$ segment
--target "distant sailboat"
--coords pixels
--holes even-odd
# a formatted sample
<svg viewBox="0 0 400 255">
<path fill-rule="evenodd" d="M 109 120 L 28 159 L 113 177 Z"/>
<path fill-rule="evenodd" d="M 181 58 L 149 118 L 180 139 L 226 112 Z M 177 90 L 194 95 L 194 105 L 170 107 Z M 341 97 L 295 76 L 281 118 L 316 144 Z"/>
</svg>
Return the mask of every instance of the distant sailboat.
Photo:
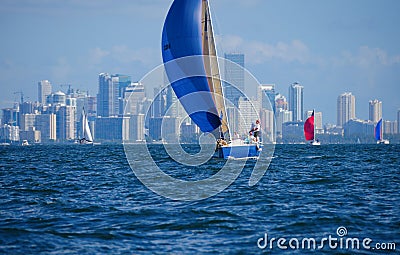
<svg viewBox="0 0 400 255">
<path fill-rule="evenodd" d="M 317 140 L 315 134 L 316 134 L 315 130 L 314 117 L 314 109 L 310 117 L 305 121 L 304 126 L 304 132 L 305 138 L 307 141 L 311 141 L 310 143 L 313 145 L 320 145 L 320 143 L 318 139 Z"/>
<path fill-rule="evenodd" d="M 82 114 L 81 122 L 82 128 L 81 126 L 82 134 L 82 138 L 78 140 L 80 144 L 93 144 L 93 140 L 92 135 L 90 130 L 87 116 L 83 107 Z"/>
<path fill-rule="evenodd" d="M 216 156 L 223 158 L 251 158 L 259 156 L 261 149 L 261 145 L 255 144 L 235 143 L 231 143 L 231 136 L 228 123 L 218 63 L 211 19 L 208 0 L 175 0 L 171 6 L 165 21 L 162 36 L 162 55 L 167 76 L 176 95 L 185 109 L 189 116 L 202 132 L 208 133 L 212 133 L 217 140 Z"/>
<path fill-rule="evenodd" d="M 385 139 L 383 139 L 383 134 L 382 123 L 382 119 L 380 119 L 375 127 L 375 139 L 377 142 L 377 144 L 388 144 L 390 143 L 389 140 Z"/>
</svg>

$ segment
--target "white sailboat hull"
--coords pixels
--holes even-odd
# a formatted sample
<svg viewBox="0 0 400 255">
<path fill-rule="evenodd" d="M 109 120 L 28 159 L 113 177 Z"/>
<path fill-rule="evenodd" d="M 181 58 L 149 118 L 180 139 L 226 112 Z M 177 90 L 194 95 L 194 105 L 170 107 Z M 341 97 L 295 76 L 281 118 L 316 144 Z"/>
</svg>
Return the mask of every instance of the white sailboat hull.
<svg viewBox="0 0 400 255">
<path fill-rule="evenodd" d="M 377 141 L 377 144 L 390 144 L 390 141 L 385 139 Z"/>
<path fill-rule="evenodd" d="M 315 146 L 319 146 L 322 144 L 318 141 L 313 141 L 312 140 L 311 145 Z"/>
</svg>

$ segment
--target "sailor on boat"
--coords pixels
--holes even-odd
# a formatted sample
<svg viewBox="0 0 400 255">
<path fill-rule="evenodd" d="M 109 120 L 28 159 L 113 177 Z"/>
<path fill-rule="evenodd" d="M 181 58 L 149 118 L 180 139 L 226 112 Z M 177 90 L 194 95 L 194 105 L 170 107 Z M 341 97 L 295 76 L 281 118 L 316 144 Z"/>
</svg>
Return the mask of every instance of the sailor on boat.
<svg viewBox="0 0 400 255">
<path fill-rule="evenodd" d="M 251 130 L 249 132 L 250 136 L 254 136 L 254 141 L 256 144 L 257 150 L 259 150 L 258 144 L 259 140 L 258 138 L 260 135 L 260 128 L 261 130 L 260 123 L 260 122 L 257 118 L 255 126 L 253 123 Z"/>
<path fill-rule="evenodd" d="M 256 120 L 256 124 L 254 125 L 252 125 L 252 127 L 250 131 L 249 132 L 250 136 L 252 133 L 254 137 L 256 142 L 258 142 L 258 138 L 260 134 L 260 121 L 258 120 Z"/>
</svg>

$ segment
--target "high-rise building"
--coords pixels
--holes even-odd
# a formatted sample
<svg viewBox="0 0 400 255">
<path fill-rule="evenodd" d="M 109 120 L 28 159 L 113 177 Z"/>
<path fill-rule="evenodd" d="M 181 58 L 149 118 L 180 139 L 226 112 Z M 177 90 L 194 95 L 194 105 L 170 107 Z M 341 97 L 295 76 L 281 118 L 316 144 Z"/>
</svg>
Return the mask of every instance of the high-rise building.
<svg viewBox="0 0 400 255">
<path fill-rule="evenodd" d="M 130 132 L 129 127 L 130 117 L 97 117 L 95 127 L 95 140 L 104 140 L 118 142 L 130 140 L 129 139 Z"/>
<path fill-rule="evenodd" d="M 382 127 L 383 125 L 383 133 L 386 134 L 396 134 L 397 132 L 397 121 L 395 121 L 383 120 Z"/>
<path fill-rule="evenodd" d="M 56 129 L 57 131 L 56 124 L 56 114 L 52 113 L 48 114 L 40 114 L 36 116 L 36 120 L 35 125 L 36 129 L 40 131 L 41 133 L 41 138 L 42 142 L 52 142 L 56 141 Z"/>
<path fill-rule="evenodd" d="M 356 118 L 355 111 L 355 96 L 350 92 L 345 92 L 338 97 L 337 102 L 337 126 L 343 127 L 344 124 L 348 122 L 348 121 Z"/>
<path fill-rule="evenodd" d="M 369 101 L 369 120 L 375 123 L 377 123 L 382 117 L 382 102 L 376 99 L 374 100 Z"/>
<path fill-rule="evenodd" d="M 280 94 L 277 94 L 275 97 L 275 109 L 279 109 L 288 110 L 288 103 L 286 97 Z"/>
<path fill-rule="evenodd" d="M 252 126 L 259 117 L 259 112 L 258 114 L 257 109 L 259 109 L 259 106 L 257 101 L 251 101 L 247 98 L 245 98 L 241 97 L 238 102 L 238 108 L 239 112 L 238 119 L 238 133 L 239 135 L 248 134 L 248 133 Z"/>
<path fill-rule="evenodd" d="M 343 124 L 344 136 L 345 137 L 373 137 L 374 133 L 374 125 L 372 122 L 363 120 L 355 119 L 351 119 L 349 120 Z"/>
<path fill-rule="evenodd" d="M 400 109 L 398 109 L 397 116 L 397 129 L 399 135 L 400 133 Z"/>
<path fill-rule="evenodd" d="M 28 131 L 30 128 L 35 127 L 36 114 L 21 114 L 20 119 L 20 131 Z"/>
<path fill-rule="evenodd" d="M 228 100 L 236 106 L 238 106 L 239 98 L 243 96 L 244 90 L 244 73 L 245 61 L 244 54 L 236 53 L 230 54 L 225 54 L 225 59 L 230 60 L 225 62 L 224 68 L 225 74 L 225 78 L 224 76 L 226 82 L 223 82 L 224 96 Z"/>
<path fill-rule="evenodd" d="M 289 122 L 293 119 L 292 112 L 281 108 L 277 108 L 275 115 L 276 123 L 276 129 L 275 134 L 276 132 L 277 137 L 282 137 L 282 133 L 283 124 Z"/>
<path fill-rule="evenodd" d="M 74 140 L 76 137 L 77 132 L 76 131 L 76 99 L 74 98 L 67 98 L 66 105 L 60 107 L 56 114 L 57 139 L 60 141 Z"/>
<path fill-rule="evenodd" d="M 260 85 L 258 89 L 257 97 L 257 101 L 259 102 L 261 108 L 260 111 L 260 121 L 261 127 L 265 132 L 261 135 L 265 135 L 265 138 L 269 141 L 273 143 L 275 135 L 274 137 L 275 132 L 274 127 L 274 114 L 276 110 L 275 105 L 275 96 L 276 98 L 275 85 L 273 84 L 266 84 L 264 85 Z"/>
<path fill-rule="evenodd" d="M 129 141 L 132 142 L 137 142 L 145 140 L 144 127 L 144 122 L 145 118 L 144 114 L 139 114 L 137 115 L 131 115 L 129 121 Z"/>
<path fill-rule="evenodd" d="M 322 112 L 320 112 L 314 111 L 314 121 L 315 129 L 319 132 L 321 132 L 323 130 L 322 117 Z M 312 111 L 307 111 L 306 114 L 305 119 L 306 119 L 311 116 L 311 115 L 313 111 L 311 110 Z"/>
<path fill-rule="evenodd" d="M 275 127 L 274 122 L 275 124 L 274 112 L 270 110 L 265 109 L 261 109 L 260 114 L 260 121 L 261 129 L 263 130 L 262 137 L 266 139 L 265 142 L 269 141 L 270 142 L 274 142 L 275 140 Z"/>
<path fill-rule="evenodd" d="M 164 89 L 165 93 L 165 105 L 164 114 L 172 117 L 176 117 L 182 119 L 184 119 L 187 115 L 187 114 L 183 106 L 178 99 L 171 86 L 169 86 Z"/>
<path fill-rule="evenodd" d="M 47 96 L 47 103 L 53 105 L 60 105 L 65 106 L 67 97 L 65 93 L 61 91 L 57 91 L 57 92 L 51 94 Z"/>
<path fill-rule="evenodd" d="M 296 82 L 289 86 L 289 111 L 292 111 L 293 117 L 293 121 L 302 121 L 303 119 L 303 112 L 304 114 L 303 107 L 303 93 L 304 87 L 299 84 L 299 83 Z"/>
<path fill-rule="evenodd" d="M 38 83 L 38 99 L 39 103 L 43 104 L 47 104 L 46 103 L 47 96 L 51 94 L 52 92 L 52 87 L 51 83 L 47 80 L 43 80 L 39 82 Z"/>
<path fill-rule="evenodd" d="M 260 85 L 258 88 L 257 97 L 257 101 L 259 102 L 262 109 L 270 110 L 275 112 L 275 98 L 276 94 L 275 89 L 275 85 L 273 84 L 263 84 L 265 85 Z"/>
<path fill-rule="evenodd" d="M 119 95 L 120 91 L 119 86 L 119 80 L 118 76 L 111 76 L 106 73 L 100 73 L 99 76 L 99 92 L 97 96 L 97 112 L 98 116 L 106 117 L 111 116 L 117 116 L 119 113 Z"/>
<path fill-rule="evenodd" d="M 140 113 L 140 107 L 142 102 L 145 98 L 145 90 L 143 84 L 139 83 L 132 83 L 131 85 L 125 88 L 125 91 L 121 100 L 122 104 L 121 103 L 121 108 L 124 115 L 136 115 Z"/>
<path fill-rule="evenodd" d="M 150 117 L 158 118 L 163 116 L 165 111 L 165 103 L 166 99 L 165 90 L 161 90 L 161 88 L 154 88 L 154 98 L 151 106 L 150 113 Z"/>
<path fill-rule="evenodd" d="M 85 109 L 89 115 L 94 115 L 95 117 L 97 110 L 97 97 L 89 96 L 87 98 L 87 104 Z"/>
<path fill-rule="evenodd" d="M 117 74 L 113 75 L 112 74 L 113 82 L 117 83 L 119 93 L 119 97 L 122 98 L 124 94 L 126 88 L 130 86 L 131 86 L 131 77 L 127 75 Z"/>
</svg>

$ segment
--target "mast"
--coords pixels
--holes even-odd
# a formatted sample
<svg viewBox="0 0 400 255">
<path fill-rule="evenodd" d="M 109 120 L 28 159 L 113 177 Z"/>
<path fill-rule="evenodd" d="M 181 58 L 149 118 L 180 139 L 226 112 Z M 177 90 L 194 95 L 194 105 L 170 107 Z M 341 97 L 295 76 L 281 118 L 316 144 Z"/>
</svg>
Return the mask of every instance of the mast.
<svg viewBox="0 0 400 255">
<path fill-rule="evenodd" d="M 81 122 L 81 126 L 82 138 L 86 138 L 85 135 L 85 120 L 86 122 L 85 117 L 85 111 L 83 106 L 82 115 Z"/>
<path fill-rule="evenodd" d="M 313 132 L 314 130 L 314 137 L 313 141 L 316 141 L 316 123 L 315 119 L 316 121 L 315 116 L 315 109 L 313 109 L 314 121 Z"/>
<path fill-rule="evenodd" d="M 214 37 L 208 0 L 203 0 L 202 5 L 202 36 L 205 68 L 206 70 L 207 80 L 221 121 L 220 132 L 224 139 L 231 140 L 226 111 L 225 104 L 219 70 Z"/>
</svg>

